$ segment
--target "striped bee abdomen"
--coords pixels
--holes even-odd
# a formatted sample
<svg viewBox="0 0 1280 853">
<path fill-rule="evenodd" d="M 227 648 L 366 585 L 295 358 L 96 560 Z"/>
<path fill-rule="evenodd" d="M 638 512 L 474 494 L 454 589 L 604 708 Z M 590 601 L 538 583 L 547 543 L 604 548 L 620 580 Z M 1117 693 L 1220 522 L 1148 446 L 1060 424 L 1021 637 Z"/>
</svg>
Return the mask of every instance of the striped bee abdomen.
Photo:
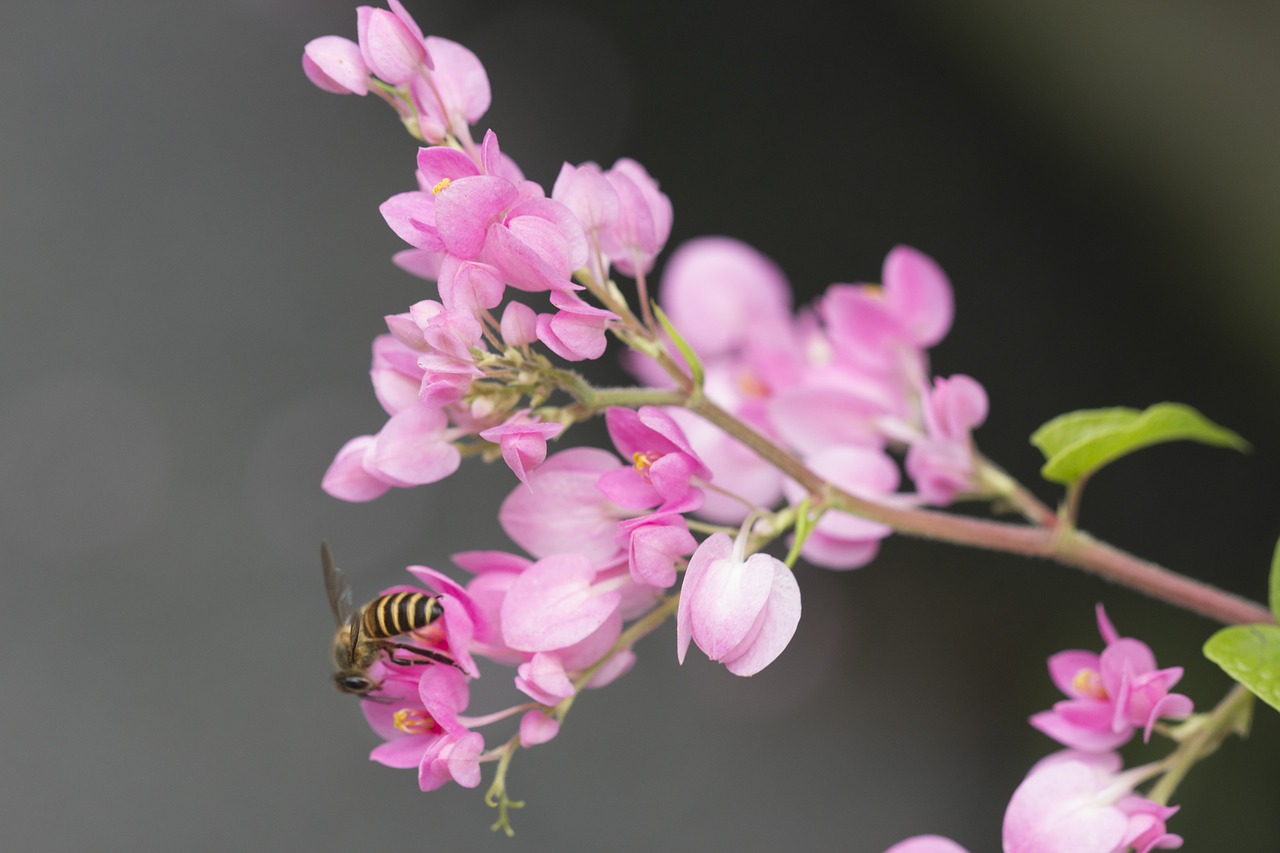
<svg viewBox="0 0 1280 853">
<path fill-rule="evenodd" d="M 364 627 L 367 635 L 376 638 L 389 638 L 428 626 L 442 615 L 443 610 L 437 597 L 418 592 L 401 592 L 382 596 L 367 604 L 364 614 Z"/>
</svg>

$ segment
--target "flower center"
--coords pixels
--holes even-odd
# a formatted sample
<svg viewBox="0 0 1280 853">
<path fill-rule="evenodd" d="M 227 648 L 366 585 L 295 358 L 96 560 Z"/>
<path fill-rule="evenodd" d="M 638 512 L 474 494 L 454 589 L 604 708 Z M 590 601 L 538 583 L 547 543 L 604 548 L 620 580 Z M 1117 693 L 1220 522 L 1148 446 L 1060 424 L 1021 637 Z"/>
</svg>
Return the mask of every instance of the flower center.
<svg viewBox="0 0 1280 853">
<path fill-rule="evenodd" d="M 747 370 L 743 370 L 738 373 L 736 379 L 736 383 L 744 395 L 754 398 L 764 398 L 768 396 L 768 387 L 754 372 Z"/>
<path fill-rule="evenodd" d="M 648 480 L 649 470 L 655 462 L 661 458 L 661 454 L 655 453 L 651 451 L 638 451 L 633 454 L 633 464 L 638 473 L 639 473 Z"/>
<path fill-rule="evenodd" d="M 441 179 L 432 189 L 431 191 L 433 195 L 438 195 L 446 189 L 451 183 L 451 179 L 446 177 Z"/>
<path fill-rule="evenodd" d="M 440 730 L 439 724 L 423 709 L 409 708 L 403 708 L 394 713 L 393 724 L 396 729 L 407 734 L 427 734 Z"/>
<path fill-rule="evenodd" d="M 1101 700 L 1108 699 L 1107 693 L 1103 685 L 1098 671 L 1086 668 L 1078 671 L 1072 679 L 1072 685 L 1079 694 L 1086 697 Z"/>
</svg>

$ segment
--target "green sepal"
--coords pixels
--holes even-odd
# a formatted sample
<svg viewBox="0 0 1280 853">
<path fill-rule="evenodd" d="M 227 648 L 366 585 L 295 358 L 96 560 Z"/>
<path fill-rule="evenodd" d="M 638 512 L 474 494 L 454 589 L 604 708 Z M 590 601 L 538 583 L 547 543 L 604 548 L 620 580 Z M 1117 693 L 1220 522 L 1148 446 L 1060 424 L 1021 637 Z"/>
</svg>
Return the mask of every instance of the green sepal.
<svg viewBox="0 0 1280 853">
<path fill-rule="evenodd" d="M 1280 541 L 1278 541 L 1274 552 L 1271 566 L 1269 586 L 1269 605 L 1272 613 L 1276 620 L 1280 623 Z"/>
<path fill-rule="evenodd" d="M 1280 625 L 1233 625 L 1218 631 L 1204 645 L 1204 654 L 1230 676 L 1272 707 L 1280 712 Z"/>
<path fill-rule="evenodd" d="M 704 373 L 703 366 L 693 349 L 676 330 L 674 326 L 655 301 L 652 305 L 654 313 L 664 330 L 681 354 L 690 368 L 694 387 L 699 389 L 703 388 Z"/>
<path fill-rule="evenodd" d="M 1040 473 L 1050 481 L 1067 484 L 1081 480 L 1112 461 L 1139 449 L 1168 441 L 1187 440 L 1246 451 L 1249 444 L 1236 433 L 1210 421 L 1193 408 L 1178 403 L 1159 403 L 1143 411 L 1124 407 L 1077 411 L 1061 415 L 1042 425 L 1031 437 L 1031 443 L 1041 450 L 1047 460 Z"/>
</svg>

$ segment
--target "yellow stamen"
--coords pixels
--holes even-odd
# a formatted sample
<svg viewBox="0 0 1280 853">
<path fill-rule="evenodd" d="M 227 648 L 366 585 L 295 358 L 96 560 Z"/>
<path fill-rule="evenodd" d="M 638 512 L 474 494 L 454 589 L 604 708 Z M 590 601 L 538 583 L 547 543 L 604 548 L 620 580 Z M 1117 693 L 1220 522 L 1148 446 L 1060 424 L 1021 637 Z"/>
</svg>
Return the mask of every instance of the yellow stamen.
<svg viewBox="0 0 1280 853">
<path fill-rule="evenodd" d="M 1096 670 L 1088 669 L 1080 669 L 1072 679 L 1072 686 L 1083 696 L 1104 701 L 1109 697 L 1101 681 L 1100 675 Z"/>
<path fill-rule="evenodd" d="M 660 458 L 660 455 L 650 452 L 642 452 L 638 451 L 633 454 L 633 461 L 635 469 L 642 475 L 647 476 L 649 468 Z"/>
<path fill-rule="evenodd" d="M 446 177 L 440 180 L 432 189 L 432 195 L 438 195 L 450 185 L 451 179 Z"/>
<path fill-rule="evenodd" d="M 435 720 L 423 709 L 403 708 L 394 713 L 393 724 L 396 729 L 407 734 L 425 734 L 437 731 L 439 727 Z"/>
</svg>

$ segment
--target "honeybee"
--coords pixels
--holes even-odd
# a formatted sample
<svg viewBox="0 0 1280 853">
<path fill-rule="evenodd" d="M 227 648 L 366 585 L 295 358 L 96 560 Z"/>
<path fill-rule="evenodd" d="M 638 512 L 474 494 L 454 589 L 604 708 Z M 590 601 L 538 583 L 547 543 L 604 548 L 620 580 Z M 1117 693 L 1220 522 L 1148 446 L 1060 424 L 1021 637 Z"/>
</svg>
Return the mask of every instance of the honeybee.
<svg viewBox="0 0 1280 853">
<path fill-rule="evenodd" d="M 346 577 L 334 564 L 326 543 L 322 543 L 321 554 L 328 600 L 337 625 L 333 651 L 336 668 L 334 679 L 339 691 L 364 697 L 382 686 L 367 674 L 385 651 L 388 662 L 403 666 L 437 663 L 458 666 L 451 658 L 443 654 L 391 639 L 412 631 L 428 627 L 444 614 L 438 597 L 418 592 L 393 593 L 381 596 L 359 608 L 353 606 L 351 589 Z M 409 659 L 395 657 L 397 649 L 419 657 Z"/>
</svg>

